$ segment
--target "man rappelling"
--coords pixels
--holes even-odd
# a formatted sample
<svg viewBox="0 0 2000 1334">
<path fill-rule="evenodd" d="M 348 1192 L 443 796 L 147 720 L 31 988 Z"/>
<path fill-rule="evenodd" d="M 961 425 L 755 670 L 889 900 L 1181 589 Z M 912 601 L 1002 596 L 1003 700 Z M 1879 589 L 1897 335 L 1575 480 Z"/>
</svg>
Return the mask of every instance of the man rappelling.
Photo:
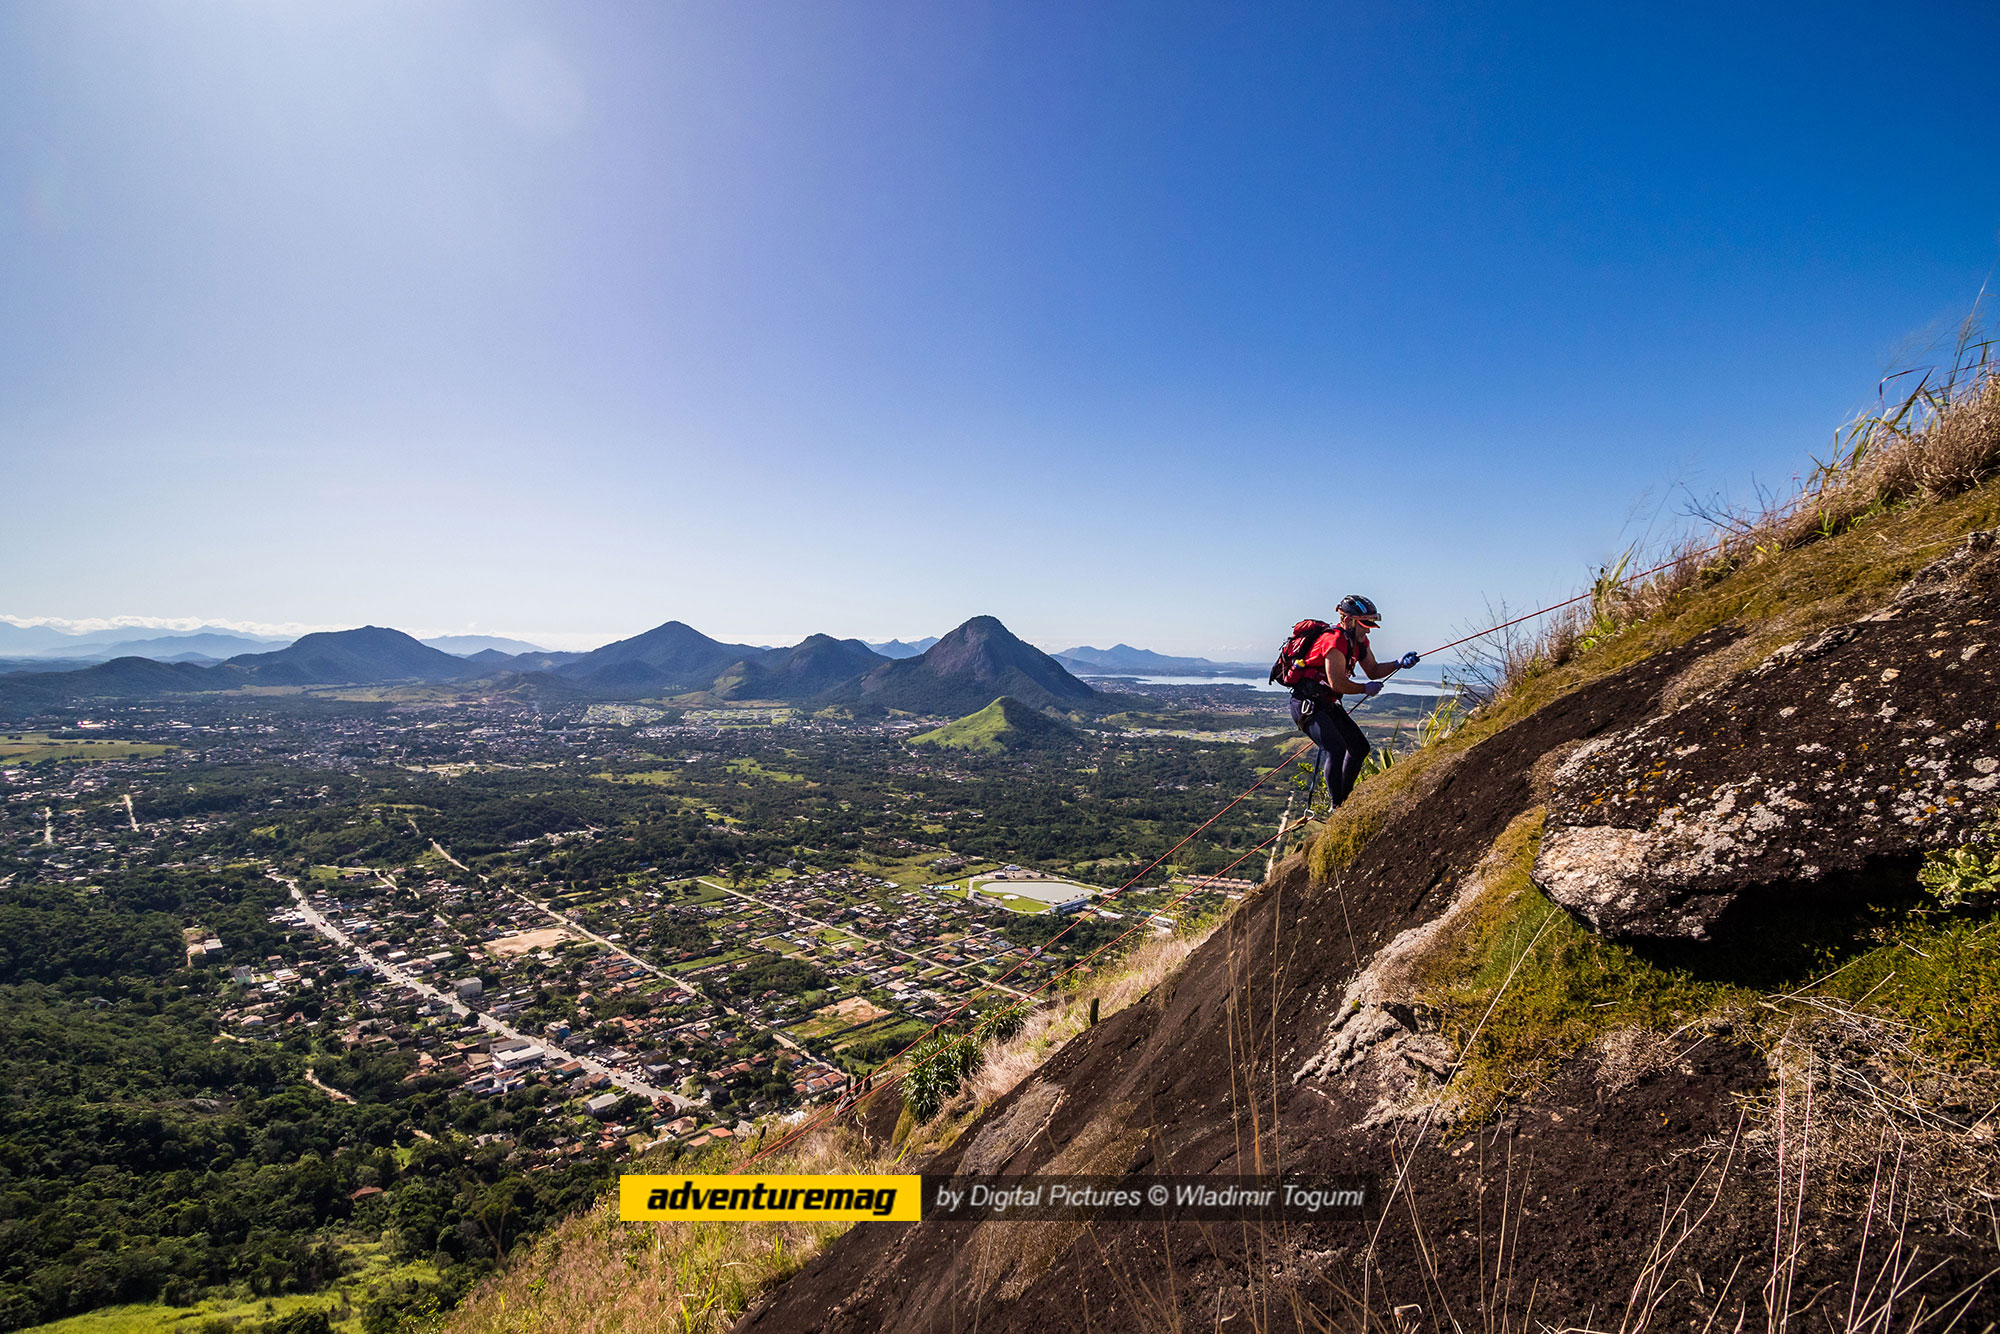
<svg viewBox="0 0 2000 1334">
<path fill-rule="evenodd" d="M 1352 594 L 1339 602 L 1337 625 L 1310 618 L 1297 623 L 1273 667 L 1270 679 L 1292 689 L 1291 713 L 1297 727 L 1320 747 L 1313 787 L 1325 783 L 1328 811 L 1340 805 L 1352 790 L 1370 750 L 1370 744 L 1341 702 L 1348 696 L 1374 697 L 1392 672 L 1414 667 L 1421 660 L 1414 650 L 1384 666 L 1375 659 L 1368 634 L 1380 625 L 1380 612 L 1368 598 Z M 1353 679 L 1357 668 L 1369 679 Z"/>
</svg>

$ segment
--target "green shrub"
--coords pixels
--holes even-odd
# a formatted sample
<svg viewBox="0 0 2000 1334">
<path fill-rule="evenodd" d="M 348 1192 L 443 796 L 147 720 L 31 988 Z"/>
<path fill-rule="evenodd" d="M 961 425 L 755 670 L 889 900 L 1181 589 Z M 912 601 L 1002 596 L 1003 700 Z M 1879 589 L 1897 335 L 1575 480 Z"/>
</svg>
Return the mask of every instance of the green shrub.
<svg viewBox="0 0 2000 1334">
<path fill-rule="evenodd" d="M 982 1042 L 998 1042 L 1010 1040 L 1021 1032 L 1025 1025 L 1030 1006 L 1026 1001 L 1016 1000 L 993 1010 L 982 1017 L 976 1029 L 978 1040 Z"/>
<path fill-rule="evenodd" d="M 983 1058 L 978 1039 L 971 1034 L 940 1030 L 927 1037 L 910 1052 L 911 1068 L 900 1086 L 904 1103 L 919 1124 L 934 1118 L 948 1100 L 957 1094 L 967 1079 L 980 1068 Z"/>
<path fill-rule="evenodd" d="M 1980 896 L 2000 895 L 2000 848 L 1982 848 L 1978 843 L 1932 854 L 1921 868 L 1918 877 L 1920 884 L 1945 907 L 1956 907 Z M 1987 831 L 1988 839 L 1996 831 Z"/>
</svg>

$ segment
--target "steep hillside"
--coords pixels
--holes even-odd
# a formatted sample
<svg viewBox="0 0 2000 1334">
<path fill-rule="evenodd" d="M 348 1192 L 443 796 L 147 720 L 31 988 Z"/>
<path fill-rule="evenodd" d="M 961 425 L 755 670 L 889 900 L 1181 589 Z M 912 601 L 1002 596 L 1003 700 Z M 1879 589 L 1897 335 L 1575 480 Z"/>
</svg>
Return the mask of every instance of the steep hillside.
<svg viewBox="0 0 2000 1334">
<path fill-rule="evenodd" d="M 1016 754 L 1067 746 L 1076 741 L 1077 729 L 1009 696 L 1002 696 L 981 710 L 940 728 L 913 736 L 910 743 L 993 754 L 1009 753 Z"/>
<path fill-rule="evenodd" d="M 2000 1094 L 1981 1052 L 2000 1031 L 2000 919 L 1991 900 L 1917 902 L 1917 859 L 1960 846 L 2000 810 L 1992 634 L 2000 622 L 2000 557 L 1986 528 L 2000 520 L 2000 493 L 1987 490 L 1871 523 L 1777 559 L 1749 555 L 1689 584 L 1661 613 L 1534 673 L 1457 737 L 1365 785 L 1330 827 L 1148 999 L 1071 1041 L 923 1166 L 926 1172 L 1234 1174 L 1280 1165 L 1289 1174 L 1373 1173 L 1388 1211 L 1373 1224 L 1227 1228 L 933 1223 L 851 1230 L 745 1318 L 746 1330 L 1143 1329 L 1179 1326 L 1189 1311 L 1255 1328 L 1341 1328 L 1367 1309 L 1388 1327 L 1449 1329 L 1543 1320 L 1731 1327 L 1770 1297 L 1792 1319 L 1838 1328 L 1877 1291 L 1965 1314 L 1972 1329 L 2000 1313 L 2000 1295 L 1970 1286 L 1998 1260 L 1992 1234 L 1967 1213 L 2000 1178 L 1991 1139 L 1975 1123 Z M 1673 942 L 1621 944 L 1596 926 Z M 1903 1214 L 1878 1203 L 1893 1185 Z"/>
<path fill-rule="evenodd" d="M 959 716 L 976 711 L 1000 695 L 1010 695 L 1034 707 L 1093 710 L 1103 707 L 1103 698 L 1049 656 L 1014 636 L 996 617 L 978 615 L 955 629 L 917 657 L 889 662 L 829 697 L 877 708 Z"/>
</svg>

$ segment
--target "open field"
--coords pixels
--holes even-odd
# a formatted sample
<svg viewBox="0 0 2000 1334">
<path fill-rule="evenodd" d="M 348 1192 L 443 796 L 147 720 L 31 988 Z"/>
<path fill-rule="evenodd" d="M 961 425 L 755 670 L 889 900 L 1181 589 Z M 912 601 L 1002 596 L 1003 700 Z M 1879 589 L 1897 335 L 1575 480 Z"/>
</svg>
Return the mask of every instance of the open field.
<svg viewBox="0 0 2000 1334">
<path fill-rule="evenodd" d="M 395 1283 L 431 1282 L 438 1276 L 434 1266 L 426 1262 L 394 1263 L 380 1244 L 369 1243 L 353 1247 L 347 1253 L 358 1267 L 315 1294 L 280 1294 L 269 1298 L 214 1296 L 184 1308 L 154 1302 L 111 1306 L 30 1328 L 27 1334 L 194 1334 L 217 1321 L 229 1327 L 274 1321 L 297 1313 L 324 1312 L 334 1330 L 357 1331 L 361 1329 L 361 1308 L 377 1291 Z"/>
<path fill-rule="evenodd" d="M 485 948 L 489 954 L 502 957 L 524 954 L 543 949 L 552 949 L 566 940 L 572 939 L 571 933 L 559 926 L 545 929 L 518 932 L 487 942 Z"/>
<path fill-rule="evenodd" d="M 725 766 L 727 772 L 741 776 L 759 778 L 780 783 L 802 783 L 806 781 L 803 775 L 765 766 L 754 758 L 745 757 L 729 761 Z"/>
<path fill-rule="evenodd" d="M 154 757 L 175 749 L 170 745 L 84 738 L 56 738 L 42 732 L 14 732 L 0 734 L 0 763 L 31 763 L 47 760 L 100 760 Z"/>
<path fill-rule="evenodd" d="M 890 1013 L 861 997 L 851 997 L 823 1008 L 816 1013 L 821 1016 L 838 1018 L 849 1024 L 866 1023 Z"/>
</svg>

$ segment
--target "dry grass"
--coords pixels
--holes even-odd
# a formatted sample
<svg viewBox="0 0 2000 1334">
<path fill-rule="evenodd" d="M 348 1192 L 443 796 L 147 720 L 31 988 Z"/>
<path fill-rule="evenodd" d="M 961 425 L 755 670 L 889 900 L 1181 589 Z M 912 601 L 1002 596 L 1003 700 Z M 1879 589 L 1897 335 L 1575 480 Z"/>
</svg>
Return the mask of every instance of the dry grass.
<svg viewBox="0 0 2000 1334">
<path fill-rule="evenodd" d="M 1965 494 L 2000 476 L 2000 372 L 1989 356 L 1993 343 L 1973 341 L 1968 323 L 1949 370 L 1927 372 L 1897 405 L 1863 416 L 1842 429 L 1827 460 L 1819 460 L 1794 493 L 1748 511 L 1700 505 L 1696 514 L 1712 523 L 1712 531 L 1686 538 L 1662 557 L 1638 562 L 1633 551 L 1598 572 L 1583 600 L 1545 617 L 1533 632 L 1500 637 L 1474 653 L 1474 664 L 1504 695 L 1639 624 L 1676 613 L 1683 602 L 1745 567 L 1843 534 L 1904 507 L 1932 504 Z M 1626 582 L 1631 564 L 1666 566 L 1656 573 Z"/>
<path fill-rule="evenodd" d="M 829 1223 L 627 1223 L 619 1220 L 615 1191 L 587 1212 L 564 1221 L 475 1290 L 443 1323 L 452 1334 L 498 1334 L 502 1331 L 559 1331 L 563 1334 L 721 1334 L 760 1291 L 791 1273 L 849 1225 Z M 765 1161 L 771 1173 L 877 1173 L 897 1170 L 889 1160 L 851 1132 L 830 1128 Z M 685 1158 L 672 1165 L 679 1171 L 728 1172 L 738 1151 L 730 1149 L 693 1164 Z M 631 1165 L 636 1170 L 666 1170 L 643 1158 Z"/>
<path fill-rule="evenodd" d="M 1174 974 L 1212 932 L 1213 927 L 1196 932 L 1151 938 L 1121 958 L 1114 972 L 1083 980 L 1051 1003 L 1032 1012 L 1018 1036 L 987 1048 L 985 1064 L 972 1078 L 968 1087 L 977 1111 L 1005 1095 L 1043 1063 L 1054 1050 L 1088 1027 L 1091 999 L 1098 999 L 1100 1021 L 1137 1002 Z"/>
<path fill-rule="evenodd" d="M 1616 1334 L 1636 1334 L 1665 1325 L 1667 1304 L 1694 1306 L 1706 1330 L 1825 1330 L 1838 1334 L 1913 1334 L 1957 1328 L 1995 1277 L 1953 1263 L 1961 1240 L 2000 1241 L 2000 1221 L 1994 1214 L 1992 1137 L 1983 1124 L 1957 1122 L 1923 1099 L 1893 1095 L 1890 1102 L 1851 1062 L 1855 1043 L 1882 1043 L 1914 1056 L 1876 1017 L 1829 1005 L 1822 1014 L 1788 1031 L 1769 1053 L 1776 1079 L 1763 1104 L 1747 1108 L 1736 1136 L 1713 1149 L 1691 1186 L 1664 1202 L 1658 1238 L 1640 1264 Z M 1762 1253 L 1740 1254 L 1731 1273 L 1702 1275 L 1692 1260 L 1720 1206 L 1744 1192 L 1754 1174 L 1771 1200 L 1768 1242 Z M 1839 1283 L 1808 1273 L 1815 1260 L 1852 1241 L 1857 1230 L 1861 1238 L 1851 1267 Z M 1605 1324 L 1557 1326 L 1557 1334 L 1596 1334 Z M 1953 1081 L 1946 1096 L 1965 1091 Z"/>
</svg>

